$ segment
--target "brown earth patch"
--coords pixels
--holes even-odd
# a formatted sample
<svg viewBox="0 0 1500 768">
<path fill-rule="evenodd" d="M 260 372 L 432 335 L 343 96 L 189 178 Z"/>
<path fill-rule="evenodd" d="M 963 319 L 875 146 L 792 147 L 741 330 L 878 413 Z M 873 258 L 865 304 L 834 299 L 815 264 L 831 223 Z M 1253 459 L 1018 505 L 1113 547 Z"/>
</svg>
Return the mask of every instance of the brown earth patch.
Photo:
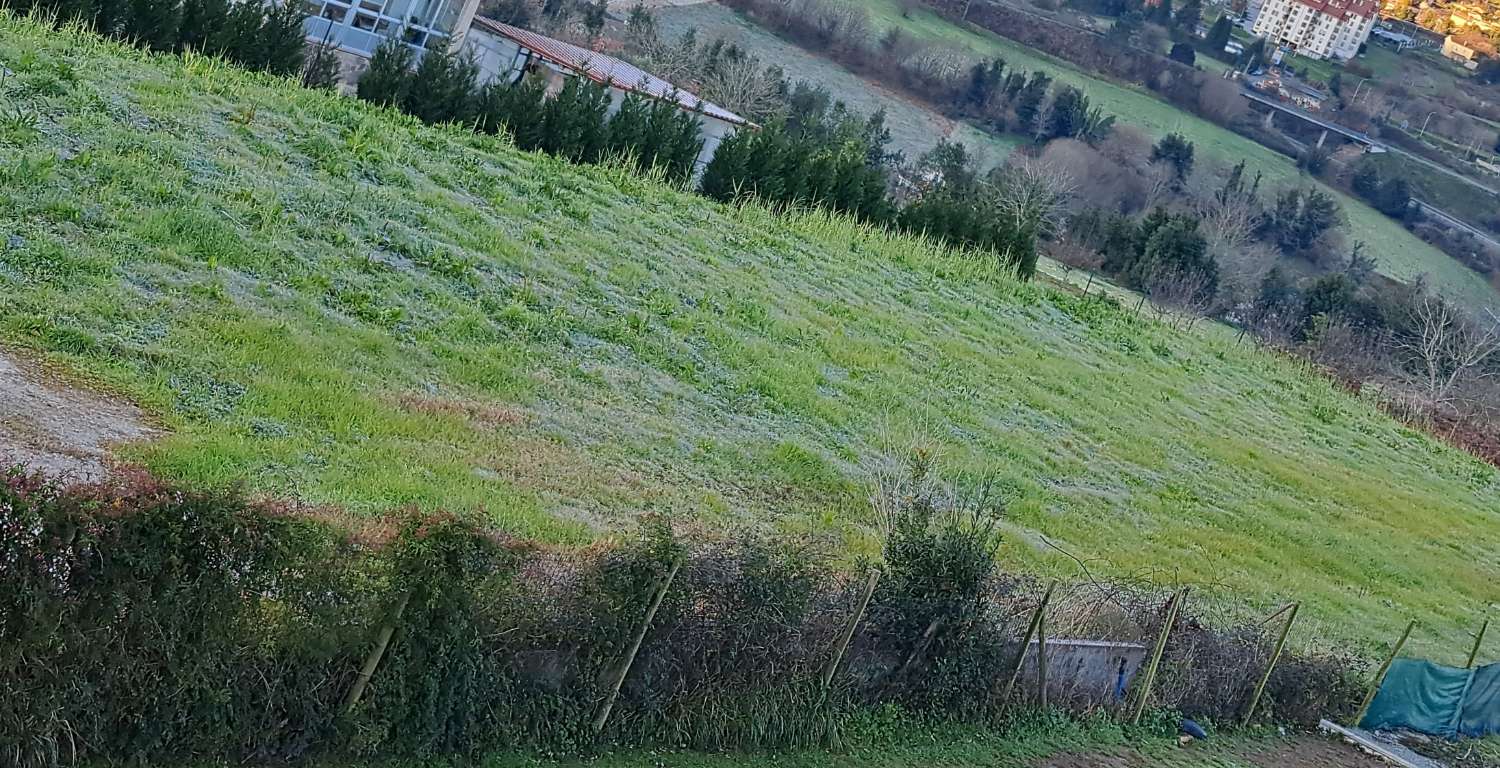
<svg viewBox="0 0 1500 768">
<path fill-rule="evenodd" d="M 1190 745 L 1169 756 L 1151 756 L 1129 751 L 1102 754 L 1066 753 L 1043 758 L 1033 763 L 1033 768 L 1207 768 L 1211 766 L 1254 766 L 1258 768 L 1380 768 L 1388 764 L 1338 740 L 1313 736 L 1302 736 L 1270 745 L 1264 744 L 1218 748 L 1212 743 Z"/>
<path fill-rule="evenodd" d="M 0 465 L 22 464 L 32 470 L 43 471 L 69 482 L 98 482 L 108 473 L 110 448 L 119 443 L 147 439 L 159 433 L 137 407 L 116 398 L 65 382 L 63 378 L 18 355 L 0 350 Z"/>
</svg>

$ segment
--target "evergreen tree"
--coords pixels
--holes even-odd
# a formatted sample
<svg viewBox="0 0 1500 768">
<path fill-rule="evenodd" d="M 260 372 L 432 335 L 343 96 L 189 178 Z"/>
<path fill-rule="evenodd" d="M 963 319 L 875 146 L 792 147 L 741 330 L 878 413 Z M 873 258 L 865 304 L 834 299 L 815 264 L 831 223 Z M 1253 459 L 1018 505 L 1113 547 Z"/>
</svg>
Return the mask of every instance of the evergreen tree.
<svg viewBox="0 0 1500 768">
<path fill-rule="evenodd" d="M 210 41 L 206 49 L 244 67 L 255 69 L 259 59 L 258 45 L 260 32 L 264 21 L 263 6 L 254 2 L 230 3 L 228 13 L 216 39 Z"/>
<path fill-rule="evenodd" d="M 1202 19 L 1202 6 L 1200 0 L 1188 0 L 1174 15 L 1173 23 L 1175 27 L 1183 38 L 1191 39 L 1196 36 L 1196 30 Z"/>
<path fill-rule="evenodd" d="M 619 155 L 632 154 L 637 164 L 643 167 L 650 165 L 646 158 L 646 140 L 650 107 L 645 99 L 634 93 L 629 93 L 622 101 L 620 107 L 609 120 L 607 145 L 608 151 Z"/>
<path fill-rule="evenodd" d="M 211 42 L 222 38 L 224 26 L 227 22 L 229 8 L 226 0 L 184 0 L 183 4 L 178 44 L 179 50 L 189 49 L 202 52 L 208 51 Z"/>
<path fill-rule="evenodd" d="M 1226 54 L 1225 49 L 1232 38 L 1232 32 L 1233 24 L 1226 14 L 1219 17 L 1209 31 L 1204 42 L 1204 49 L 1208 54 L 1217 58 L 1223 58 Z"/>
<path fill-rule="evenodd" d="M 300 4 L 288 1 L 274 8 L 266 15 L 255 37 L 255 55 L 249 67 L 278 75 L 289 76 L 301 71 L 304 64 L 304 50 L 306 46 L 303 23 L 306 15 L 301 9 Z"/>
<path fill-rule="evenodd" d="M 466 122 L 472 117 L 475 85 L 478 72 L 478 65 L 470 57 L 457 55 L 443 47 L 426 51 L 410 78 L 410 84 L 401 105 L 403 110 L 429 124 L 458 121 Z"/>
<path fill-rule="evenodd" d="M 1172 0 L 1159 0 L 1156 4 L 1150 8 L 1148 17 L 1151 22 L 1165 26 L 1171 26 L 1173 17 L 1173 11 Z"/>
<path fill-rule="evenodd" d="M 1196 53 L 1192 45 L 1186 42 L 1177 42 L 1171 47 L 1168 58 L 1172 60 L 1188 66 L 1194 66 L 1196 63 Z"/>
<path fill-rule="evenodd" d="M 1358 195 L 1366 200 L 1374 200 L 1378 196 L 1382 181 L 1381 175 L 1378 168 L 1374 163 L 1367 160 L 1359 164 L 1351 181 L 1351 187 Z"/>
<path fill-rule="evenodd" d="M 742 187 L 748 187 L 752 147 L 756 134 L 749 130 L 741 130 L 722 141 L 708 165 L 700 182 L 700 193 L 712 199 L 727 202 L 733 200 Z"/>
<path fill-rule="evenodd" d="M 1248 71 L 1252 71 L 1263 65 L 1265 50 L 1265 39 L 1257 37 L 1245 46 L 1236 60 L 1236 67 Z"/>
<path fill-rule="evenodd" d="M 129 0 L 122 32 L 125 38 L 132 41 L 137 45 L 158 51 L 174 50 L 177 46 L 182 10 L 177 0 Z"/>
<path fill-rule="evenodd" d="M 302 83 L 304 87 L 334 90 L 339 84 L 341 68 L 336 47 L 325 43 L 306 47 L 305 62 L 302 77 Z"/>
<path fill-rule="evenodd" d="M 540 147 L 545 151 L 576 162 L 592 162 L 597 160 L 603 151 L 607 137 L 605 119 L 609 102 L 606 88 L 581 77 L 569 77 L 559 94 L 542 105 L 541 116 L 543 135 Z M 650 140 L 654 146 L 662 146 L 668 133 L 653 133 Z"/>
<path fill-rule="evenodd" d="M 1267 216 L 1264 225 L 1268 235 L 1285 251 L 1293 254 L 1312 246 L 1325 232 L 1339 223 L 1341 211 L 1336 201 L 1326 193 L 1316 189 L 1305 190 L 1293 188 L 1285 191 L 1278 196 L 1274 206 Z"/>
<path fill-rule="evenodd" d="M 1033 72 L 1025 85 L 1020 91 L 1015 100 L 1015 108 L 1018 124 L 1024 127 L 1029 131 L 1034 127 L 1050 85 L 1050 77 L 1040 72 Z"/>
<path fill-rule="evenodd" d="M 356 92 L 359 99 L 387 106 L 399 106 L 405 101 L 411 82 L 411 68 L 414 58 L 413 50 L 399 39 L 393 37 L 383 41 L 371 57 L 369 64 L 357 83 Z"/>
<path fill-rule="evenodd" d="M 1165 135 L 1153 148 L 1151 158 L 1151 163 L 1165 163 L 1170 166 L 1176 179 L 1180 182 L 1186 179 L 1193 169 L 1195 148 L 1193 143 L 1187 140 L 1185 136 L 1176 132 Z"/>
<path fill-rule="evenodd" d="M 1057 91 L 1048 118 L 1048 125 L 1045 130 L 1045 138 L 1071 138 L 1082 134 L 1088 124 L 1088 107 L 1087 100 L 1079 90 L 1071 86 L 1065 86 Z"/>
</svg>

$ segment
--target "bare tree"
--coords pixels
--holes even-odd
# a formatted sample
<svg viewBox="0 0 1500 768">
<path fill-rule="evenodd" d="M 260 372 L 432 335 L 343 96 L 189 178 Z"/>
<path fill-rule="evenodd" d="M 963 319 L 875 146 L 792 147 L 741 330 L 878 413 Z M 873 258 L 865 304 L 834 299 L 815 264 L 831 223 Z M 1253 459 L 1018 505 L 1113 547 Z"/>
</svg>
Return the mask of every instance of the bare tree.
<svg viewBox="0 0 1500 768">
<path fill-rule="evenodd" d="M 1000 212 L 1020 228 L 1031 228 L 1040 234 L 1052 233 L 1059 228 L 1064 205 L 1072 196 L 1076 188 L 1075 182 L 1067 173 L 1057 166 L 1035 158 L 1023 157 L 998 170 L 994 176 L 997 189 L 996 201 Z"/>
<path fill-rule="evenodd" d="M 1253 191 L 1225 188 L 1222 181 L 1212 169 L 1206 168 L 1194 175 L 1188 187 L 1194 210 L 1201 220 L 1200 230 L 1203 234 L 1213 255 L 1219 258 L 1227 257 L 1239 251 L 1249 243 L 1259 221 L 1260 205 Z"/>
<path fill-rule="evenodd" d="M 761 69 L 758 60 L 751 58 L 743 58 L 728 62 L 704 80 L 700 92 L 703 98 L 755 120 L 763 120 L 777 111 L 783 103 L 774 73 Z"/>
<path fill-rule="evenodd" d="M 1155 163 L 1147 165 L 1143 172 L 1143 180 L 1144 184 L 1140 210 L 1150 211 L 1164 203 L 1172 194 L 1175 177 L 1175 173 L 1168 163 Z"/>
<path fill-rule="evenodd" d="M 1161 320 L 1170 311 L 1178 312 L 1184 325 L 1189 328 L 1199 319 L 1207 315 L 1214 305 L 1216 294 L 1213 283 L 1201 270 L 1156 269 L 1148 278 L 1144 286 L 1148 297 Z M 1179 321 L 1174 317 L 1171 324 L 1175 327 Z"/>
<path fill-rule="evenodd" d="M 1412 309 L 1412 333 L 1399 345 L 1411 358 L 1428 402 L 1434 406 L 1452 405 L 1456 388 L 1470 381 L 1492 376 L 1484 364 L 1500 347 L 1500 324 L 1491 312 L 1482 321 L 1472 318 L 1440 298 L 1427 296 L 1416 302 Z"/>
</svg>

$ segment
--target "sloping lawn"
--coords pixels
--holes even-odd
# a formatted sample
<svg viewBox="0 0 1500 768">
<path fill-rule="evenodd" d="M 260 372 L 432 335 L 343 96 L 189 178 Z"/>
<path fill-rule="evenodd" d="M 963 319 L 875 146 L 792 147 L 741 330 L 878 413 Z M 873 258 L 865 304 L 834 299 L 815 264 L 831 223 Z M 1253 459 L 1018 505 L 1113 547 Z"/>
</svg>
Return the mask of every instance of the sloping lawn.
<svg viewBox="0 0 1500 768">
<path fill-rule="evenodd" d="M 34 350 L 141 403 L 170 433 L 124 453 L 174 480 L 245 487 L 368 512 L 403 505 L 483 510 L 498 527 L 555 542 L 587 542 L 656 509 L 709 532 L 740 525 L 828 540 L 850 553 L 875 551 L 878 531 L 867 502 L 867 466 L 915 440 L 941 451 L 945 469 L 994 477 L 1013 497 L 1002 556 L 1007 567 L 1076 579 L 1081 557 L 1095 574 L 1194 585 L 1194 599 L 1229 616 L 1256 615 L 1287 599 L 1305 603 L 1297 642 L 1371 648 L 1389 641 L 1411 615 L 1425 622 L 1413 647 L 1452 661 L 1500 579 L 1500 491 L 1493 468 L 1393 422 L 1300 366 L 1207 326 L 1181 334 L 1104 303 L 994 274 L 988 263 L 817 215 L 774 216 L 759 207 L 726 208 L 613 168 L 575 168 L 457 128 L 436 130 L 347 99 L 236 71 L 206 58 L 157 58 L 0 16 L 0 64 L 8 69 L 0 113 L 21 115 L 0 132 L 0 341 Z"/>
</svg>

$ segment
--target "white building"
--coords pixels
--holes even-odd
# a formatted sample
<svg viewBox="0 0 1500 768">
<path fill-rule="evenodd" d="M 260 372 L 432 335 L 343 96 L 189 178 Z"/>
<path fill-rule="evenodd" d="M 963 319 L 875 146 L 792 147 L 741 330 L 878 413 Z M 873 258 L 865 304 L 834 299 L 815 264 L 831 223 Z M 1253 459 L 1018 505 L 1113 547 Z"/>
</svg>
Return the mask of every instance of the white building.
<svg viewBox="0 0 1500 768">
<path fill-rule="evenodd" d="M 454 48 L 461 44 L 464 31 L 468 29 L 479 5 L 479 0 L 302 0 L 308 15 L 303 24 L 308 42 L 333 46 L 342 54 L 345 77 L 352 82 L 379 45 L 388 37 L 399 36 L 419 54 L 439 47 Z"/>
<path fill-rule="evenodd" d="M 514 84 L 524 77 L 539 77 L 548 80 L 548 94 L 553 95 L 562 89 L 566 78 L 581 76 L 606 86 L 611 96 L 610 115 L 617 110 L 627 94 L 673 103 L 680 109 L 694 113 L 698 117 L 703 146 L 696 160 L 695 173 L 700 173 L 712 159 L 722 141 L 742 128 L 755 128 L 753 123 L 723 108 L 699 98 L 624 61 L 530 31 L 481 17 L 474 17 L 464 39 L 462 50 L 473 58 L 480 68 L 479 82 L 485 83 L 498 79 Z"/>
<path fill-rule="evenodd" d="M 1250 29 L 1253 33 L 1266 39 L 1268 45 L 1286 47 L 1306 57 L 1317 59 L 1331 58 L 1352 59 L 1369 36 L 1378 17 L 1375 0 L 1264 0 Z"/>
</svg>

